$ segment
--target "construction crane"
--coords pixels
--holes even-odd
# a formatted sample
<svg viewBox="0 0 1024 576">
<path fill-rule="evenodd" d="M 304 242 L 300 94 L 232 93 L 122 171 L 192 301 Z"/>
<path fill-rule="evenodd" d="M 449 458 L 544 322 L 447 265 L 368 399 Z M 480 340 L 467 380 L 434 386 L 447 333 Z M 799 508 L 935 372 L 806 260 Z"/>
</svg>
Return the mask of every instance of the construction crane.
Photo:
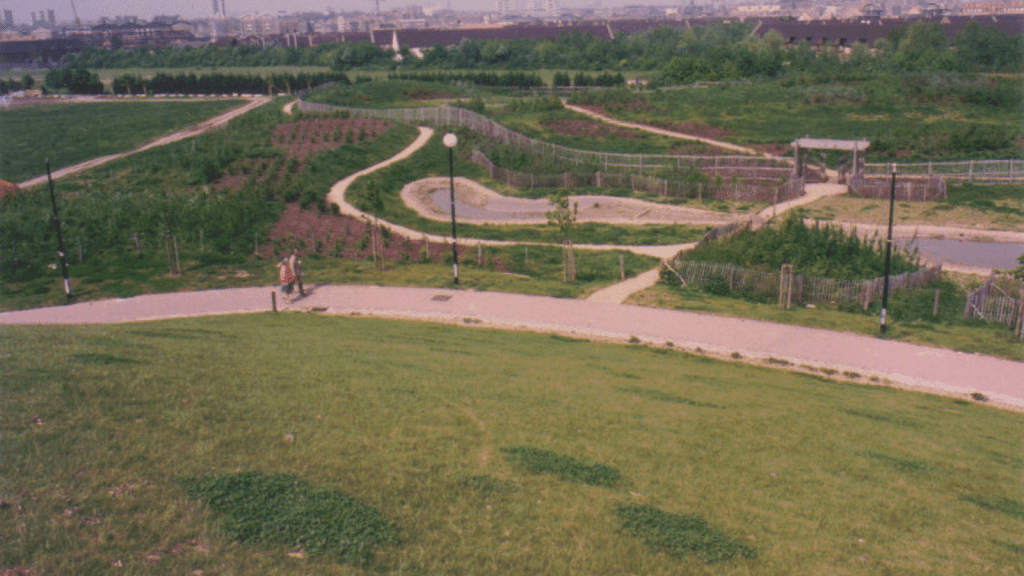
<svg viewBox="0 0 1024 576">
<path fill-rule="evenodd" d="M 82 28 L 81 20 L 77 11 L 77 9 L 73 0 L 70 1 L 74 16 L 77 30 L 81 30 Z"/>
</svg>

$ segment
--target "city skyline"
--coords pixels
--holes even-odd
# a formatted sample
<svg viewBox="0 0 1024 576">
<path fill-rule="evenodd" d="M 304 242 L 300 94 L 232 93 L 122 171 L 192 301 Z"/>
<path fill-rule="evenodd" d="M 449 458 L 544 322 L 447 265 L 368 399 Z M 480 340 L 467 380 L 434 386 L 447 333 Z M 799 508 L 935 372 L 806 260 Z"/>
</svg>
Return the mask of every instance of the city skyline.
<svg viewBox="0 0 1024 576">
<path fill-rule="evenodd" d="M 179 15 L 184 19 L 194 19 L 210 17 L 213 13 L 211 0 L 148 0 L 144 3 L 128 3 L 121 0 L 78 0 L 74 3 L 79 15 L 84 20 L 97 20 L 102 17 L 133 16 L 148 20 L 157 15 Z M 250 0 L 226 0 L 227 16 L 240 16 L 247 13 L 268 13 L 309 11 L 326 12 L 332 9 L 336 12 L 374 12 L 376 4 L 374 0 Z M 13 11 L 15 23 L 27 24 L 32 22 L 32 12 L 54 10 L 57 22 L 69 22 L 74 20 L 71 0 L 1 0 L 0 9 Z M 494 11 L 493 0 L 428 0 L 380 0 L 381 11 L 419 4 L 424 10 L 450 7 L 455 10 L 474 11 Z M 670 2 L 650 0 L 559 0 L 560 6 L 571 9 L 594 5 L 609 7 L 631 5 L 678 5 L 679 1 Z M 519 2 L 509 0 L 508 5 L 513 9 Z"/>
</svg>

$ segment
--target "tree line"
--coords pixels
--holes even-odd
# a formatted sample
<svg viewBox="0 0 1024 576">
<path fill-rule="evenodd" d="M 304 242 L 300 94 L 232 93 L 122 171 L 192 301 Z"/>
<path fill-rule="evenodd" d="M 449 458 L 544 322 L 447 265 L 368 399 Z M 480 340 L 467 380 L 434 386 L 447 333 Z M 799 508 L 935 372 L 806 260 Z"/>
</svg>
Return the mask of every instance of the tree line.
<svg viewBox="0 0 1024 576">
<path fill-rule="evenodd" d="M 176 75 L 160 73 L 147 80 L 138 75 L 123 75 L 114 79 L 110 88 L 113 94 L 234 94 L 243 93 L 252 94 L 286 92 L 306 90 L 328 83 L 350 84 L 350 79 L 342 72 L 319 72 L 314 73 L 255 75 L 245 75 L 216 73 L 197 75 L 193 73 Z M 66 89 L 73 94 L 102 94 L 107 90 L 97 75 L 86 69 L 72 68 L 52 69 L 46 76 L 45 87 L 54 90 Z"/>
<path fill-rule="evenodd" d="M 421 69 L 464 70 L 507 70 L 568 69 L 582 71 L 657 71 L 659 80 L 665 83 L 726 80 L 820 72 L 836 68 L 866 72 L 919 70 L 970 73 L 1024 71 L 1024 34 L 1008 35 L 994 26 L 972 21 L 956 36 L 953 49 L 939 24 L 933 22 L 915 21 L 902 26 L 870 46 L 856 43 L 847 55 L 832 47 L 813 47 L 804 42 L 789 46 L 777 32 L 770 31 L 762 36 L 752 35 L 755 23 L 720 23 L 683 29 L 660 28 L 630 35 L 618 34 L 610 40 L 575 30 L 554 39 L 466 39 L 454 46 L 435 45 L 425 51 L 422 59 L 413 55 L 407 45 L 396 51 L 367 42 L 351 43 L 325 43 L 312 48 L 241 46 L 228 47 L 176 48 L 131 51 L 91 49 L 69 59 L 69 65 L 78 68 L 175 67 L 305 65 L 329 66 L 338 72 L 365 67 L 406 71 Z"/>
</svg>

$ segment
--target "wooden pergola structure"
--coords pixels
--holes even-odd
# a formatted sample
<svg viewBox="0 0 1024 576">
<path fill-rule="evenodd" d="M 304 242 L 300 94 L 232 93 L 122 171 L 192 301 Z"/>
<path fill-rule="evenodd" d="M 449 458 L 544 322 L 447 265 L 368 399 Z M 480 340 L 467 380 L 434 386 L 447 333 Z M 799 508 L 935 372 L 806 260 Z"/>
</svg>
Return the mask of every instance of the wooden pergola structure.
<svg viewBox="0 0 1024 576">
<path fill-rule="evenodd" d="M 791 144 L 795 153 L 797 177 L 802 178 L 804 174 L 804 167 L 806 163 L 806 152 L 813 150 L 835 150 L 852 152 L 852 173 L 860 172 L 860 162 L 871 142 L 865 140 L 852 140 L 818 139 L 806 137 L 795 140 Z"/>
</svg>

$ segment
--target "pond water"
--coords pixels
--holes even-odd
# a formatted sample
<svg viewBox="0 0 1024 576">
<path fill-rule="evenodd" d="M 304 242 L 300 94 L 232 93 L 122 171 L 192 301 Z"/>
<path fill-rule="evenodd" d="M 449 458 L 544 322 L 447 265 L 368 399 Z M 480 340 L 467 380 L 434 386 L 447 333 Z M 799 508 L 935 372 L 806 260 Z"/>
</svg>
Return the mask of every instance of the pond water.
<svg viewBox="0 0 1024 576">
<path fill-rule="evenodd" d="M 1008 243 L 965 241 L 949 239 L 926 239 L 918 238 L 912 242 L 923 256 L 944 262 L 969 266 L 992 268 L 1005 270 L 1010 269 L 1015 269 L 1019 264 L 1017 260 L 1024 252 L 1024 244 L 1016 243 Z M 898 244 L 903 246 L 911 241 L 899 239 Z"/>
</svg>

